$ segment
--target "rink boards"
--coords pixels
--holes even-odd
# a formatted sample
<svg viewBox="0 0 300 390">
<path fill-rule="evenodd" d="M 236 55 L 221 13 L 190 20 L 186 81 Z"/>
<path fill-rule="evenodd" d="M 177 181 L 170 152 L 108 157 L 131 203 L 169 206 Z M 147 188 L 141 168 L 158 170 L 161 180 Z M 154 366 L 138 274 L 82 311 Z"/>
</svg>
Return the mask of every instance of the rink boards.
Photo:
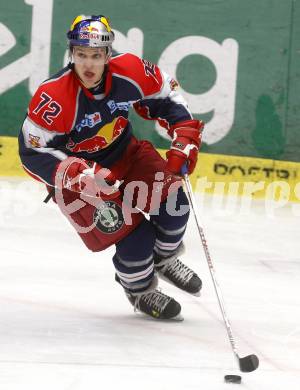
<svg viewBox="0 0 300 390">
<path fill-rule="evenodd" d="M 300 172 L 300 163 L 259 158 L 200 153 L 197 167 L 192 177 L 192 181 L 194 188 L 197 192 L 202 192 L 219 195 L 225 194 L 235 196 L 249 196 L 255 198 L 266 198 L 287 201 L 300 202 L 300 186 L 299 182 Z M 21 176 L 28 177 L 26 173 L 22 169 L 18 154 L 17 138 L 13 137 L 0 137 L 0 176 Z M 166 150 L 160 150 L 163 156 Z"/>
</svg>

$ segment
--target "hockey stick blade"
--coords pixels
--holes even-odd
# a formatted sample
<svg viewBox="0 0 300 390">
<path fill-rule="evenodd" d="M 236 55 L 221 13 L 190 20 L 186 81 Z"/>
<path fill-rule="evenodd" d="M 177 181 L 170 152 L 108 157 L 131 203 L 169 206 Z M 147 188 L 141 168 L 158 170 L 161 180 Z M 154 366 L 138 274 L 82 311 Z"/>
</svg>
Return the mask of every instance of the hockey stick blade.
<svg viewBox="0 0 300 390">
<path fill-rule="evenodd" d="M 240 371 L 245 372 L 251 372 L 257 369 L 259 365 L 259 360 L 257 356 L 253 354 L 242 358 L 239 358 L 239 363 Z"/>
</svg>

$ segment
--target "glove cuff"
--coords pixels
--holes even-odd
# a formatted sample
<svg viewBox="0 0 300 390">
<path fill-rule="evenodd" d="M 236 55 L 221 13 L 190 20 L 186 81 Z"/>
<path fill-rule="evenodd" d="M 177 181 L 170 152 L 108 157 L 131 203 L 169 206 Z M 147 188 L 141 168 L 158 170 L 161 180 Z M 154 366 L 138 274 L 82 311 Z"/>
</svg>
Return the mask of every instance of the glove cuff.
<svg viewBox="0 0 300 390">
<path fill-rule="evenodd" d="M 200 120 L 190 119 L 192 120 L 187 120 L 179 122 L 174 125 L 172 125 L 168 131 L 169 136 L 172 138 L 173 138 L 175 130 L 183 127 L 186 128 L 186 127 L 191 128 L 198 130 L 200 131 L 201 133 L 204 127 L 204 122 Z"/>
</svg>

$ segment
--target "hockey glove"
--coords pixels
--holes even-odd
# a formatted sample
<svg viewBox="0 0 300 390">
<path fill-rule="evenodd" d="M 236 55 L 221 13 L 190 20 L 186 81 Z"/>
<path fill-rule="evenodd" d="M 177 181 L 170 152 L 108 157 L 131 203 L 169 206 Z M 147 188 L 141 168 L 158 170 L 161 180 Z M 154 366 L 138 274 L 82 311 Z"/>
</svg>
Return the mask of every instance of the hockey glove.
<svg viewBox="0 0 300 390">
<path fill-rule="evenodd" d="M 56 173 L 58 180 L 56 178 L 56 185 L 58 181 L 58 186 L 87 196 L 96 197 L 101 197 L 102 200 L 113 199 L 119 196 L 120 194 L 119 188 L 122 182 L 116 179 L 112 172 L 108 169 L 103 167 L 95 162 L 85 160 L 73 157 L 70 157 L 60 163 Z"/>
<path fill-rule="evenodd" d="M 167 164 L 166 168 L 174 174 L 181 174 L 181 169 L 184 164 L 187 163 L 188 171 L 190 175 L 194 170 L 197 162 L 198 154 L 199 149 L 201 144 L 201 133 L 204 126 L 204 122 L 197 120 L 187 120 L 172 126 L 168 133 L 173 139 L 170 150 L 166 153 L 167 159 Z"/>
</svg>

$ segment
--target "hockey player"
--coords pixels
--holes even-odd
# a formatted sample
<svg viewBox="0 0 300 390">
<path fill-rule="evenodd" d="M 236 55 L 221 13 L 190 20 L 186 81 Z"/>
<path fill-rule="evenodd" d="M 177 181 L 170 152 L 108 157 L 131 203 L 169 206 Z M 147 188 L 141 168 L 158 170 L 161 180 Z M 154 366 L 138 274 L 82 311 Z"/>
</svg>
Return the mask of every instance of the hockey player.
<svg viewBox="0 0 300 390">
<path fill-rule="evenodd" d="M 190 174 L 194 170 L 200 145 L 203 122 L 193 119 L 184 100 L 176 90 L 178 83 L 153 64 L 132 54 L 112 55 L 113 32 L 107 19 L 103 15 L 91 16 L 79 15 L 73 22 L 67 35 L 70 58 L 68 66 L 41 84 L 32 98 L 19 138 L 19 150 L 24 169 L 34 178 L 45 183 L 53 199 L 72 224 L 87 247 L 93 251 L 100 251 L 114 244 L 116 249 L 113 258 L 116 280 L 123 288 L 131 304 L 138 310 L 158 319 L 180 319 L 181 305 L 157 288 L 158 282 L 157 275 L 190 294 L 199 295 L 202 283 L 196 273 L 178 259 L 183 250 L 182 241 L 189 215 L 187 198 L 181 186 L 181 168 L 185 163 Z M 130 106 L 145 119 L 158 120 L 172 138 L 170 149 L 167 153 L 167 161 L 161 157 L 150 142 L 136 139 L 133 135 L 128 113 Z M 187 212 L 178 212 L 186 207 Z"/>
</svg>

